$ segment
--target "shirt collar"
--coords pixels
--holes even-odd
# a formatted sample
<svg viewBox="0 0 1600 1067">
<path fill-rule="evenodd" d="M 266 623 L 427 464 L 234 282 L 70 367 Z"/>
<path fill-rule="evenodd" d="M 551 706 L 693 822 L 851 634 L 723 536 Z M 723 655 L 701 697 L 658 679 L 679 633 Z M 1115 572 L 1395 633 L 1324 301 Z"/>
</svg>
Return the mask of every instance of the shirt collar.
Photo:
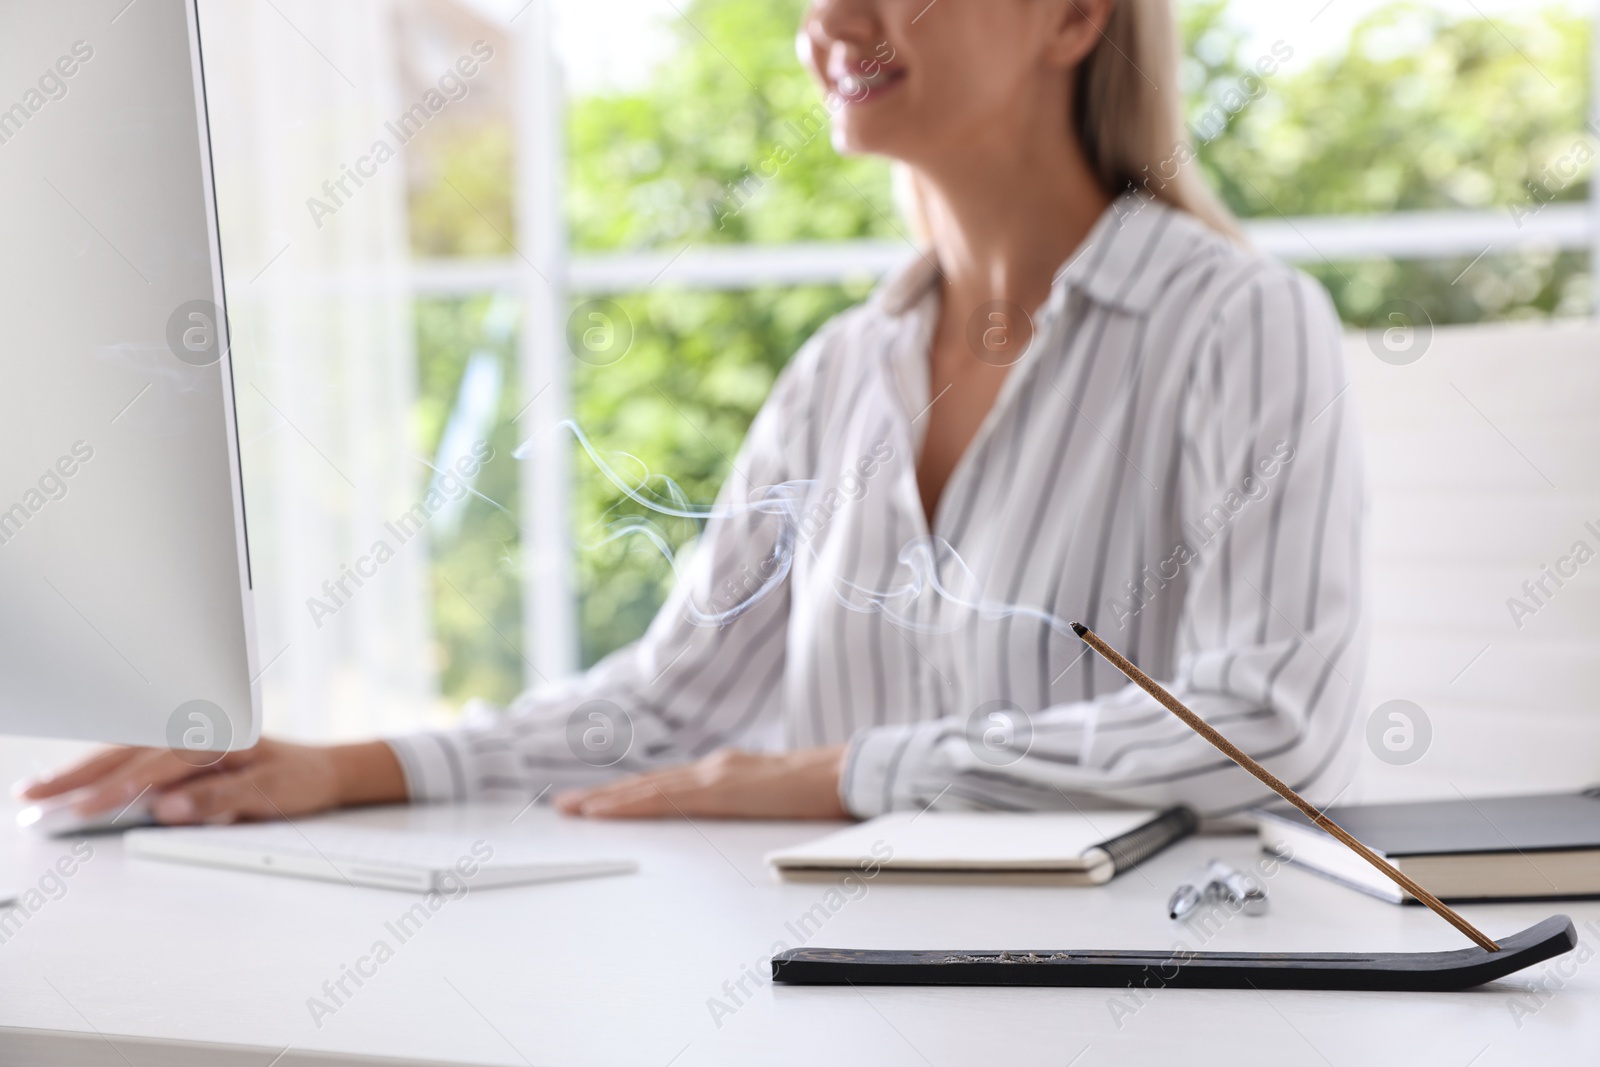
<svg viewBox="0 0 1600 1067">
<path fill-rule="evenodd" d="M 1085 239 L 1056 274 L 1052 297 L 1062 288 L 1076 288 L 1098 302 L 1137 314 L 1146 313 L 1171 275 L 1208 237 L 1208 231 L 1195 219 L 1145 193 L 1135 190 L 1122 194 L 1106 208 Z M 939 272 L 931 251 L 925 250 L 887 277 L 874 294 L 874 301 L 890 316 L 902 316 L 916 306 L 933 286 Z"/>
</svg>

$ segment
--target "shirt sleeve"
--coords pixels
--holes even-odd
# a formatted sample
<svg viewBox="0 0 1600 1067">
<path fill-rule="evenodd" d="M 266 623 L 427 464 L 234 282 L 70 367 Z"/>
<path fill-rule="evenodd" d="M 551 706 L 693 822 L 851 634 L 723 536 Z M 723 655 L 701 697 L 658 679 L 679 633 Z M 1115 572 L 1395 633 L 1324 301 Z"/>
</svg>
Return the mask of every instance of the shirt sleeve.
<svg viewBox="0 0 1600 1067">
<path fill-rule="evenodd" d="M 788 578 L 794 523 L 784 514 L 809 464 L 803 453 L 809 435 L 798 431 L 810 420 L 823 335 L 819 333 L 786 367 L 751 427 L 689 561 L 682 566 L 670 595 L 644 636 L 569 680 L 528 691 L 504 711 L 473 702 L 459 727 L 388 739 L 403 769 L 412 801 L 430 801 L 535 797 L 550 789 L 585 784 L 696 758 L 780 717 L 790 596 Z"/>
<path fill-rule="evenodd" d="M 1361 598 L 1364 506 L 1363 464 L 1336 314 L 1321 287 L 1296 271 L 1275 267 L 1217 310 L 1180 408 L 1179 519 L 1227 508 L 1221 531 L 1207 540 L 1192 521 L 1183 528 L 1188 583 L 1178 620 L 1174 677 L 1157 679 L 1186 705 L 1293 786 L 1330 799 L 1354 767 L 1353 716 L 1366 660 Z M 1268 790 L 1131 683 L 1088 701 L 1061 704 L 1021 718 L 1015 761 L 999 767 L 976 757 L 959 718 L 868 729 L 853 736 L 841 779 L 841 800 L 863 818 L 891 809 L 929 806 L 1069 810 L 1086 800 L 1155 807 L 1183 803 L 1208 816 L 1228 816 L 1270 798 Z"/>
</svg>

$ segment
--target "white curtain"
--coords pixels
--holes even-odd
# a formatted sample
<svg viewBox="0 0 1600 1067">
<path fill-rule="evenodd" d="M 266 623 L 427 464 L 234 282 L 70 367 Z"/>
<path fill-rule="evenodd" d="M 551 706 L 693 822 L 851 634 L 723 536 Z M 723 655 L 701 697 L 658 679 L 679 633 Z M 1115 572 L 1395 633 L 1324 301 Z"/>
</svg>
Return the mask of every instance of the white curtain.
<svg viewBox="0 0 1600 1067">
<path fill-rule="evenodd" d="M 200 7 L 234 357 L 266 729 L 279 735 L 323 739 L 407 728 L 439 715 L 436 674 L 432 664 L 426 536 L 402 542 L 385 527 L 417 502 L 427 486 L 409 425 L 416 384 L 411 317 L 405 283 L 407 256 L 404 159 L 373 160 L 375 142 L 396 143 L 384 124 L 401 114 L 394 0 L 202 0 Z M 379 562 L 372 551 L 381 540 L 395 553 Z M 372 174 L 356 182 L 349 169 Z"/>
</svg>

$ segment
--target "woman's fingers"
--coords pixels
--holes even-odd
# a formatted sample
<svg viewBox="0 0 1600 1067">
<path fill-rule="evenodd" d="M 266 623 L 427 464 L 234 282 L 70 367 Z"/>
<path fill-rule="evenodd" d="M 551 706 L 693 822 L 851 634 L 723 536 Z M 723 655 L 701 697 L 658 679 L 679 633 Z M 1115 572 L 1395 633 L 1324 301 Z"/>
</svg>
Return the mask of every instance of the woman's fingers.
<svg viewBox="0 0 1600 1067">
<path fill-rule="evenodd" d="M 590 817 L 607 818 L 631 818 L 662 817 L 684 812 L 684 808 L 674 798 L 684 796 L 684 787 L 678 783 L 662 783 L 647 780 L 638 782 L 629 788 L 613 790 L 583 803 L 577 813 Z"/>
<path fill-rule="evenodd" d="M 838 797 L 839 768 L 846 752 L 843 745 L 807 749 L 785 753 L 756 753 L 723 748 L 694 763 L 623 780 L 600 787 L 566 792 L 557 797 L 554 804 L 566 814 L 611 818 L 671 817 L 836 818 L 848 817 Z"/>
<path fill-rule="evenodd" d="M 85 814 L 97 814 L 130 803 L 148 789 L 160 788 L 181 780 L 208 772 L 211 768 L 195 765 L 164 749 L 121 747 L 102 751 L 63 771 L 28 784 L 19 792 L 22 799 L 41 800 L 82 792 L 72 800 L 74 808 Z M 229 753 L 218 761 L 217 766 L 226 768 L 249 763 L 246 753 Z"/>
<path fill-rule="evenodd" d="M 702 773 L 698 763 L 630 777 L 595 787 L 565 791 L 554 798 L 555 807 L 566 814 L 594 815 L 607 811 L 626 801 L 631 802 L 650 797 L 655 797 L 662 814 L 671 812 L 670 806 L 661 799 L 664 794 L 680 793 L 699 779 Z"/>
<path fill-rule="evenodd" d="M 565 790 L 554 797 L 552 802 L 559 811 L 568 814 L 579 814 L 585 805 L 597 802 L 618 792 L 636 786 L 641 780 L 649 779 L 650 775 L 630 777 L 598 786 Z"/>
<path fill-rule="evenodd" d="M 173 823 L 277 818 L 307 814 L 352 802 L 388 802 L 404 797 L 399 768 L 390 755 L 388 764 L 360 755 L 365 746 L 347 746 L 343 749 L 297 745 L 264 738 L 247 750 L 210 754 L 142 748 L 120 748 L 101 753 L 25 791 L 28 797 L 64 796 L 82 814 L 97 814 L 124 808 L 145 797 L 158 821 Z M 357 759 L 341 762 L 340 753 L 350 757 L 352 749 Z"/>
<path fill-rule="evenodd" d="M 139 749 L 133 758 L 123 763 L 94 783 L 75 804 L 76 809 L 86 814 L 93 814 L 129 804 L 148 791 L 159 791 L 184 780 L 213 773 L 215 768 L 195 765 L 165 749 Z M 218 767 L 226 766 L 226 761 L 219 761 Z"/>
<path fill-rule="evenodd" d="M 23 799 L 38 801 L 72 791 L 95 781 L 114 771 L 138 755 L 143 750 L 127 747 L 117 747 L 102 750 L 87 758 L 58 772 L 50 773 L 23 784 L 17 795 Z"/>
<path fill-rule="evenodd" d="M 638 788 L 648 777 L 634 777 L 600 787 L 567 791 L 557 795 L 553 802 L 556 808 L 564 814 L 587 814 L 591 811 L 606 807 L 614 803 L 618 797 L 629 794 Z"/>
<path fill-rule="evenodd" d="M 564 812 L 592 817 L 632 818 L 699 815 L 720 816 L 730 811 L 728 794 L 739 787 L 747 772 L 746 754 L 725 750 L 693 763 L 626 779 L 573 795 L 565 794 L 556 802 Z"/>
</svg>

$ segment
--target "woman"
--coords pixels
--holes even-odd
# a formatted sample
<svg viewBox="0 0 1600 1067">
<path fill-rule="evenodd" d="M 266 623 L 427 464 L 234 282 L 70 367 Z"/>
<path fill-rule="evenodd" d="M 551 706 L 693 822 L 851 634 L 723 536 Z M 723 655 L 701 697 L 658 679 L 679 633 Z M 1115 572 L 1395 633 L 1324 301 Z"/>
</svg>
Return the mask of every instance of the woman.
<svg viewBox="0 0 1600 1067">
<path fill-rule="evenodd" d="M 1313 282 L 1237 246 L 1232 223 L 1198 181 L 1179 119 L 1177 52 L 1169 0 L 995 0 L 982 4 L 917 0 L 814 0 L 798 43 L 823 88 L 840 99 L 832 136 L 839 151 L 880 153 L 899 162 L 926 250 L 864 303 L 828 323 L 790 363 L 751 429 L 693 559 L 646 636 L 569 683 L 528 693 L 509 710 L 449 731 L 353 745 L 309 747 L 267 740 L 201 774 L 166 751 L 115 749 L 25 790 L 32 799 L 93 785 L 84 807 L 111 808 L 152 785 L 163 822 L 270 818 L 352 803 L 553 796 L 563 812 L 592 816 L 862 817 L 905 807 L 1063 808 L 1084 803 L 1187 804 L 1223 816 L 1263 799 L 1264 790 L 1071 637 L 1064 620 L 1083 619 L 1288 782 L 1328 796 L 1348 771 L 1350 724 L 1365 657 L 1359 617 L 1361 467 L 1333 312 Z"/>
</svg>

